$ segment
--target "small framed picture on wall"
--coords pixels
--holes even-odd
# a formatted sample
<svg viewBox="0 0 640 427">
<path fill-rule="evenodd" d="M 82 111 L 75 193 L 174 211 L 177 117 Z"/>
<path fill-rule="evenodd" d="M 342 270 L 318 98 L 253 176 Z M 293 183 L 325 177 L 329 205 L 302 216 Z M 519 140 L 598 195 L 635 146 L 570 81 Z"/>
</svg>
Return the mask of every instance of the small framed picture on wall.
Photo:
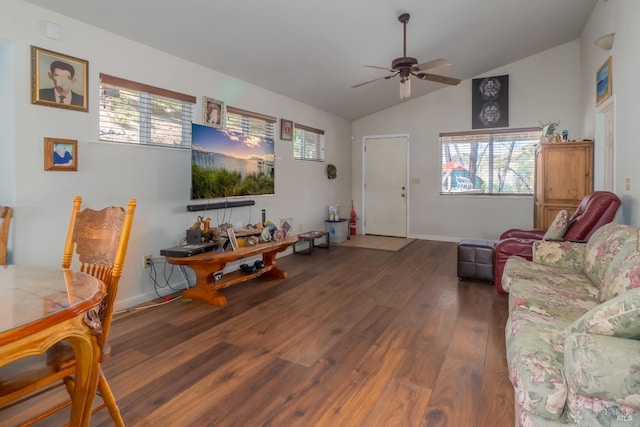
<svg viewBox="0 0 640 427">
<path fill-rule="evenodd" d="M 293 121 L 284 119 L 281 119 L 281 132 L 280 139 L 283 140 L 288 141 L 292 141 L 293 139 Z"/>
<path fill-rule="evenodd" d="M 75 140 L 55 138 L 44 138 L 44 170 L 49 171 L 77 171 L 78 158 L 77 141 Z"/>
<path fill-rule="evenodd" d="M 35 104 L 58 108 L 62 108 L 79 111 L 88 112 L 88 61 L 48 50 L 37 47 L 31 45 L 31 103 Z"/>
<path fill-rule="evenodd" d="M 221 101 L 216 100 L 205 96 L 203 99 L 203 123 L 208 126 L 220 128 L 224 128 L 225 122 L 225 104 Z"/>
</svg>

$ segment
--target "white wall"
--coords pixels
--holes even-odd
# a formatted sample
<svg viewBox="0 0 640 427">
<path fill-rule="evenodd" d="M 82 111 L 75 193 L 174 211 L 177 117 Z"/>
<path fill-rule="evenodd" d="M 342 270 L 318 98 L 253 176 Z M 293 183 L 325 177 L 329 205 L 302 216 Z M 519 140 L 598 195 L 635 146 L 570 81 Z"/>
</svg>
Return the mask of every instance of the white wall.
<svg viewBox="0 0 640 427">
<path fill-rule="evenodd" d="M 0 203 L 14 206 L 12 261 L 17 264 L 59 265 L 74 195 L 83 195 L 84 206 L 100 208 L 107 205 L 124 205 L 134 196 L 138 203 L 123 278 L 120 285 L 117 308 L 124 308 L 155 297 L 153 286 L 141 264 L 144 253 L 159 256 L 160 249 L 178 244 L 198 214 L 186 212 L 190 192 L 190 152 L 186 150 L 133 146 L 98 142 L 98 74 L 105 73 L 196 96 L 198 100 L 194 121 L 200 122 L 202 95 L 221 100 L 232 106 L 287 119 L 325 130 L 326 163 L 293 161 L 292 142 L 276 140 L 275 196 L 256 197 L 255 207 L 234 208 L 230 221 L 260 222 L 261 209 L 266 209 L 268 219 L 278 223 L 280 218 L 293 217 L 296 230 L 323 229 L 328 205 L 335 202 L 348 207 L 351 198 L 350 147 L 351 124 L 343 119 L 274 93 L 63 16 L 18 0 L 9 0 L 0 17 L 0 73 L 3 77 L 0 88 L 5 95 L 0 102 L 0 148 L 10 156 L 0 157 L 1 178 Z M 30 104 L 30 44 L 89 61 L 89 112 L 85 113 Z M 43 137 L 78 139 L 78 172 L 48 172 L 43 170 Z M 51 21 L 59 25 L 61 35 L 59 41 L 45 37 L 45 21 Z M 328 181 L 325 170 L 329 162 L 337 165 L 338 179 Z M 218 211 L 210 211 L 206 213 L 216 222 Z"/>
<path fill-rule="evenodd" d="M 640 56 L 637 49 L 640 44 L 640 28 L 638 24 L 640 17 L 640 1 L 613 0 L 605 1 L 600 0 L 596 5 L 581 36 L 581 68 L 583 72 L 583 79 L 581 84 L 583 132 L 588 138 L 595 135 L 597 109 L 596 104 L 596 71 L 608 57 L 612 55 L 612 95 L 615 111 L 614 191 L 622 198 L 622 206 L 618 216 L 618 221 L 640 227 L 640 170 L 638 163 L 640 156 L 640 123 L 638 111 L 640 96 Z M 598 37 L 615 31 L 615 43 L 611 50 L 605 51 L 595 46 L 594 42 Z M 630 179 L 630 190 L 626 190 L 624 181 Z M 598 146 L 599 141 L 596 139 L 596 153 L 602 153 Z M 596 158 L 597 165 L 602 159 Z"/>
<path fill-rule="evenodd" d="M 410 218 L 409 233 L 412 237 L 454 241 L 463 238 L 476 238 L 495 239 L 503 231 L 512 227 L 531 228 L 533 221 L 532 197 L 459 196 L 453 197 L 440 196 L 439 133 L 471 130 L 471 80 L 466 80 L 456 87 L 446 87 L 433 93 L 410 100 L 400 105 L 357 120 L 353 124 L 352 162 L 353 172 L 352 190 L 355 202 L 362 206 L 362 142 L 364 136 L 406 133 L 410 134 L 411 145 L 410 160 L 410 178 L 419 180 L 420 184 L 410 184 Z M 509 74 L 509 128 L 538 126 L 538 121 L 561 121 L 560 129 L 568 129 L 571 139 L 583 138 L 580 117 L 580 43 L 576 40 L 489 72 L 477 77 Z"/>
</svg>

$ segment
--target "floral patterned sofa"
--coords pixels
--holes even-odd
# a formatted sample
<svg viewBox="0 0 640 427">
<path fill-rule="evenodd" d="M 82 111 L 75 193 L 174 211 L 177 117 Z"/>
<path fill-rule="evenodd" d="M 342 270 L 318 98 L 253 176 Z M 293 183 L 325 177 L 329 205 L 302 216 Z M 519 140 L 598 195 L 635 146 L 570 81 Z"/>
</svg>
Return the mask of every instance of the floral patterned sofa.
<svg viewBox="0 0 640 427">
<path fill-rule="evenodd" d="M 586 243 L 537 241 L 534 245 L 532 262 L 520 257 L 508 258 L 501 285 L 509 292 L 509 316 L 505 330 L 507 358 L 510 378 L 515 391 L 516 424 L 520 426 L 640 426 L 640 253 L 638 246 L 638 228 L 616 224 L 608 224 L 597 230 Z"/>
</svg>

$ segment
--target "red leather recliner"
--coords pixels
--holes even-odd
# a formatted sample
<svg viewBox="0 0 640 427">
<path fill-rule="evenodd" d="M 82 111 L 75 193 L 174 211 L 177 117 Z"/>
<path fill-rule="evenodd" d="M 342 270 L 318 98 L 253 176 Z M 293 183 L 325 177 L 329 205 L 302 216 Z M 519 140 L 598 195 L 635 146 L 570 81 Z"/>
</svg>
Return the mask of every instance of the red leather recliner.
<svg viewBox="0 0 640 427">
<path fill-rule="evenodd" d="M 616 194 L 606 191 L 596 191 L 584 197 L 577 209 L 569 221 L 569 226 L 563 240 L 574 241 L 587 241 L 592 234 L 601 226 L 611 222 L 614 218 L 621 203 L 620 199 Z M 531 260 L 533 241 L 542 240 L 546 230 L 534 230 L 510 229 L 502 233 L 494 251 L 493 265 L 495 289 L 501 293 L 505 293 L 501 283 L 502 275 L 506 261 L 511 256 L 516 255 Z"/>
</svg>

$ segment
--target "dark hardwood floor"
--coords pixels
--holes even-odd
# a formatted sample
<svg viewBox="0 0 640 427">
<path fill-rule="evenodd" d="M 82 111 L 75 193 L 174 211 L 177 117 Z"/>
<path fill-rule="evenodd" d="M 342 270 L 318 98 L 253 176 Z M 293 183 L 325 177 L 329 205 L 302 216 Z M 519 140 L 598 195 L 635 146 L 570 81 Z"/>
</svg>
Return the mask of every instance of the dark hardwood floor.
<svg viewBox="0 0 640 427">
<path fill-rule="evenodd" d="M 482 282 L 458 282 L 456 275 L 456 244 L 418 240 L 397 252 L 340 247 L 316 249 L 311 256 L 292 255 L 278 259 L 278 265 L 290 274 L 284 281 L 253 280 L 224 290 L 230 304 L 223 309 L 198 302 L 177 302 L 127 315 L 115 321 L 111 331 L 112 358 L 102 365 L 128 426 L 427 426 L 476 427 L 514 426 L 513 390 L 508 380 L 505 357 L 504 330 L 507 313 L 507 297 L 495 293 L 494 287 Z M 47 396 L 0 413 L 0 425 L 15 425 L 20 418 L 60 396 Z M 93 415 L 91 426 L 112 426 L 106 409 Z M 63 425 L 66 412 L 37 425 Z"/>
</svg>

